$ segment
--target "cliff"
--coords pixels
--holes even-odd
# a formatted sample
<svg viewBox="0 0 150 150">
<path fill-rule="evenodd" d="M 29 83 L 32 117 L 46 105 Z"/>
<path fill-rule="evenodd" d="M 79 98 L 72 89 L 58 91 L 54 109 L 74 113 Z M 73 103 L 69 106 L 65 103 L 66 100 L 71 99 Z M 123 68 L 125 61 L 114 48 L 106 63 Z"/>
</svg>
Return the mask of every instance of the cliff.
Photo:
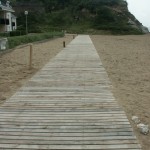
<svg viewBox="0 0 150 150">
<path fill-rule="evenodd" d="M 110 33 L 117 34 L 138 34 L 145 33 L 146 29 L 142 25 L 128 10 L 128 3 L 124 0 L 49 0 L 51 1 L 45 0 L 11 0 L 12 4 L 17 13 L 18 19 L 18 24 L 20 28 L 24 28 L 25 24 L 24 19 L 25 21 L 24 11 L 27 10 L 29 11 L 28 20 L 29 28 L 31 32 L 41 31 L 41 32 L 49 30 L 66 30 L 72 32 L 84 33 L 89 32 L 99 33 L 99 31 L 106 31 Z"/>
</svg>

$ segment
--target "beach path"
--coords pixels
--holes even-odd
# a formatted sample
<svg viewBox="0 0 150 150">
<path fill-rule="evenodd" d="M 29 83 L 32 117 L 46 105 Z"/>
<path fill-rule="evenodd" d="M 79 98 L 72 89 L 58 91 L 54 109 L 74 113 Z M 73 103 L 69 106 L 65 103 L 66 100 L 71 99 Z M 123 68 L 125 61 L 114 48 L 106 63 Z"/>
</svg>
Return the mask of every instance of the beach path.
<svg viewBox="0 0 150 150">
<path fill-rule="evenodd" d="M 18 91 L 0 107 L 0 149 L 27 150 L 48 150 L 63 149 L 68 150 L 72 149 L 76 150 L 79 149 L 104 150 L 115 150 L 119 149 L 124 150 L 141 150 L 140 146 L 134 134 L 130 124 L 123 109 L 119 106 L 111 91 L 111 84 L 94 46 L 89 36 L 87 35 L 79 35 L 65 48 L 54 58 L 37 73 Z"/>
</svg>

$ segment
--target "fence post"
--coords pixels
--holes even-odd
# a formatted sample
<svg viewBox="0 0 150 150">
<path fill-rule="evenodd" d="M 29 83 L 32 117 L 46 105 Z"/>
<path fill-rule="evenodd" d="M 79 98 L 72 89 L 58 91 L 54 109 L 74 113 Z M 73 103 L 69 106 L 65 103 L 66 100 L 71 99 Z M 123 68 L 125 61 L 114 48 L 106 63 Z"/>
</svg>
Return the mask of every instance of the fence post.
<svg viewBox="0 0 150 150">
<path fill-rule="evenodd" d="M 29 61 L 29 69 L 32 69 L 32 61 L 33 49 L 33 44 L 30 44 L 30 54 L 29 58 L 30 56 Z"/>
<path fill-rule="evenodd" d="M 66 45 L 65 41 L 63 41 L 63 42 L 63 46 L 65 49 Z"/>
</svg>

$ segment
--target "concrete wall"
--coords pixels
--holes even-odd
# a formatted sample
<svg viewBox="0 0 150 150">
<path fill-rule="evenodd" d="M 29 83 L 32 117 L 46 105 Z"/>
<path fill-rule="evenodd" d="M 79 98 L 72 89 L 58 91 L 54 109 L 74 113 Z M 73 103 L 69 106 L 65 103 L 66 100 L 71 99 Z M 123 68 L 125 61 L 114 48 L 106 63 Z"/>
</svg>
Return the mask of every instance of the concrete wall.
<svg viewBox="0 0 150 150">
<path fill-rule="evenodd" d="M 6 25 L 6 30 L 7 32 L 12 31 L 12 24 L 11 13 L 9 12 L 6 13 L 6 18 L 9 19 L 9 25 Z"/>
<path fill-rule="evenodd" d="M 15 24 L 15 26 L 12 26 L 12 29 L 13 31 L 17 29 L 17 23 L 16 18 L 12 18 L 12 22 L 16 23 Z"/>
</svg>

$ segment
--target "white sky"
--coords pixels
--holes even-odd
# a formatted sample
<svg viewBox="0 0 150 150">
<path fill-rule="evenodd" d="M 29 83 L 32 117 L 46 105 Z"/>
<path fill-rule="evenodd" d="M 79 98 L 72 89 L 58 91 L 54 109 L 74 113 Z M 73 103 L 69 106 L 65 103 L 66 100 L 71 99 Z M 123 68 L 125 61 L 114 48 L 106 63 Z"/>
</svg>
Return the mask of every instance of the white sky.
<svg viewBox="0 0 150 150">
<path fill-rule="evenodd" d="M 136 18 L 138 20 L 145 26 L 150 28 L 150 0 L 127 0 L 128 4 L 128 8 L 129 10 Z"/>
</svg>

